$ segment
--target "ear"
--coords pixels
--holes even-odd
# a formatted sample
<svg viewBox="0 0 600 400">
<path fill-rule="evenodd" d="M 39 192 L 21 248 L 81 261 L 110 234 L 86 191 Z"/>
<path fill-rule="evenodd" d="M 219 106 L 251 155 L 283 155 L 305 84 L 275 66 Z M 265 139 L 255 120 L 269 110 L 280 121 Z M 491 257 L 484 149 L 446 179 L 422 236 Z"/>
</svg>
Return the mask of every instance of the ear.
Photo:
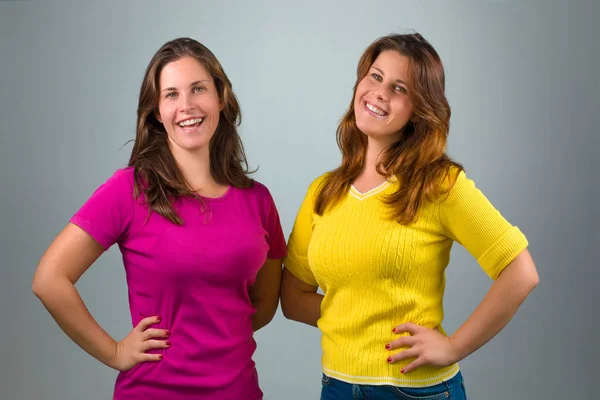
<svg viewBox="0 0 600 400">
<path fill-rule="evenodd" d="M 224 100 L 225 94 L 224 92 L 222 96 L 219 96 L 219 109 L 221 113 L 224 110 L 225 106 L 225 102 Z"/>
<path fill-rule="evenodd" d="M 163 123 L 162 119 L 158 110 L 155 110 L 154 113 L 155 118 L 161 123 Z"/>
</svg>

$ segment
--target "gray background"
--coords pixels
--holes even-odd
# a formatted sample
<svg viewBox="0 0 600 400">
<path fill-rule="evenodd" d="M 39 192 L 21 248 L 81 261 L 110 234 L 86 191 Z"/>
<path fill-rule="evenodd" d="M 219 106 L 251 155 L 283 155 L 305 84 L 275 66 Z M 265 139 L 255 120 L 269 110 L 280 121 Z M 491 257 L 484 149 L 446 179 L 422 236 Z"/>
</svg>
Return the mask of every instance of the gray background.
<svg viewBox="0 0 600 400">
<path fill-rule="evenodd" d="M 287 236 L 310 180 L 340 162 L 333 132 L 350 100 L 357 60 L 366 46 L 377 37 L 392 32 L 420 31 L 438 50 L 447 70 L 447 94 L 453 111 L 449 150 L 502 213 L 526 233 L 542 281 L 513 320 L 493 341 L 461 363 L 470 399 L 556 399 L 599 398 L 592 380 L 598 371 L 598 273 L 599 214 L 591 203 L 600 194 L 597 174 L 599 86 L 599 2 L 571 1 L 561 5 L 547 1 L 421 2 L 384 1 L 338 2 L 304 2 L 304 6 L 274 2 L 164 2 L 133 1 L 108 5 L 58 1 L 0 2 L 0 112 L 1 251 L 0 300 L 1 325 L 0 399 L 109 399 L 116 373 L 89 357 L 64 335 L 31 292 L 31 278 L 43 251 L 76 210 L 114 170 L 126 164 L 132 145 L 121 146 L 134 136 L 138 90 L 146 66 L 154 52 L 167 40 L 188 35 L 207 45 L 222 62 L 240 100 L 244 117 L 241 131 L 251 165 L 261 167 L 255 177 L 271 188 Z M 258 348 L 255 356 L 265 399 L 316 399 L 320 390 L 319 330 L 286 320 L 279 312 L 272 323 L 257 334 Z M 84 276 L 77 286 L 95 318 L 118 340 L 130 330 L 125 280 L 118 250 L 113 247 Z M 448 272 L 445 327 L 452 333 L 470 314 L 492 283 L 463 249 L 456 245 Z"/>
</svg>

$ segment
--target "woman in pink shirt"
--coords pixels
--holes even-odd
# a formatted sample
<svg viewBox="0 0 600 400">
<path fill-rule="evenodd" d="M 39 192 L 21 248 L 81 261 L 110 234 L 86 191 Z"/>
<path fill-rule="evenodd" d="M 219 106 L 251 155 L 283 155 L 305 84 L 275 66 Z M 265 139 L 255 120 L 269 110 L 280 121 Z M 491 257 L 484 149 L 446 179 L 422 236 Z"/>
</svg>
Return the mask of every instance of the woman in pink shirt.
<svg viewBox="0 0 600 400">
<path fill-rule="evenodd" d="M 139 97 L 136 139 L 128 167 L 115 172 L 76 213 L 43 255 L 33 281 L 33 290 L 68 336 L 95 358 L 120 372 L 115 385 L 114 399 L 237 399 L 255 400 L 263 398 L 252 356 L 256 346 L 252 334 L 271 320 L 277 309 L 282 259 L 286 246 L 275 205 L 267 188 L 247 177 L 247 162 L 237 129 L 241 115 L 231 84 L 216 57 L 203 45 L 191 39 L 181 38 L 165 44 L 154 56 L 146 70 Z M 115 243 L 119 245 L 126 273 L 133 330 L 122 341 L 116 341 L 101 328 L 87 310 L 74 284 L 102 253 Z"/>
</svg>

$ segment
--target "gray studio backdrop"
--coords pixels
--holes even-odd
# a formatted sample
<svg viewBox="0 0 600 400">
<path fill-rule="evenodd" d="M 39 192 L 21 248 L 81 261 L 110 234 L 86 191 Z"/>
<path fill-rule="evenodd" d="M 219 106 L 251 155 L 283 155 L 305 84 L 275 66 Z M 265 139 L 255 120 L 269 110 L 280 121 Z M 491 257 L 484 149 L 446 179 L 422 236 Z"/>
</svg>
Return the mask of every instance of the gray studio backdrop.
<svg viewBox="0 0 600 400">
<path fill-rule="evenodd" d="M 261 166 L 255 177 L 270 188 L 278 207 L 286 236 L 290 232 L 296 213 L 310 180 L 339 163 L 334 130 L 350 100 L 358 56 L 371 41 L 386 33 L 419 31 L 439 50 L 447 72 L 447 94 L 453 111 L 448 153 L 466 166 L 467 173 L 502 212 L 527 235 L 542 281 L 511 323 L 493 341 L 461 363 L 471 400 L 598 398 L 593 378 L 598 373 L 598 253 L 600 219 L 592 201 L 600 194 L 595 158 L 598 154 L 599 60 L 598 2 L 572 1 L 561 4 L 545 1 L 421 2 L 385 1 L 335 2 L 231 2 L 213 1 L 163 2 L 139 1 L 120 2 L 0 1 L 0 175 L 1 179 L 0 278 L 0 399 L 98 400 L 110 398 L 116 373 L 85 354 L 63 334 L 31 291 L 31 278 L 43 251 L 76 210 L 114 170 L 126 165 L 134 136 L 138 90 L 147 63 L 162 43 L 179 36 L 195 37 L 214 51 L 231 79 L 242 106 L 243 122 L 241 131 L 251 166 Z M 255 336 L 259 347 L 255 355 L 265 399 L 317 399 L 320 391 L 320 336 L 318 330 L 287 320 L 278 312 L 273 322 Z M 92 314 L 109 333 L 120 340 L 130 329 L 125 277 L 117 248 L 112 248 L 84 276 L 77 285 Z M 465 250 L 456 244 L 447 276 L 444 326 L 452 333 L 470 314 L 492 283 Z"/>
</svg>

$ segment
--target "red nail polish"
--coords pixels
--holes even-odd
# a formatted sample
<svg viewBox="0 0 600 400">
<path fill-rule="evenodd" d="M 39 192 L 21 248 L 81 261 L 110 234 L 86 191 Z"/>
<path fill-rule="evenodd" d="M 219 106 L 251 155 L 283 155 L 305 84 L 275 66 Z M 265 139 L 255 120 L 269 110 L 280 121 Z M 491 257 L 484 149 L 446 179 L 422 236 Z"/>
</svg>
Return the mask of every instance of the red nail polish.
<svg viewBox="0 0 600 400">
<path fill-rule="evenodd" d="M 394 329 L 393 327 L 392 332 L 395 333 L 395 328 Z"/>
<path fill-rule="evenodd" d="M 159 355 L 158 358 L 160 360 L 162 360 L 163 356 L 161 355 Z"/>
<path fill-rule="evenodd" d="M 401 369 L 400 373 L 401 372 L 403 375 L 405 373 L 404 369 Z"/>
<path fill-rule="evenodd" d="M 390 349 L 390 344 L 386 344 L 385 348 L 388 350 Z"/>
<path fill-rule="evenodd" d="M 157 322 L 161 322 L 162 318 L 161 320 L 161 317 L 157 317 Z"/>
<path fill-rule="evenodd" d="M 171 335 L 170 331 L 167 330 L 165 334 L 165 337 L 169 337 Z"/>
<path fill-rule="evenodd" d="M 392 358 L 390 357 L 388 357 L 387 361 L 389 364 L 392 360 Z"/>
<path fill-rule="evenodd" d="M 171 342 L 168 340 L 167 339 L 166 344 L 167 346 L 171 346 Z"/>
</svg>

